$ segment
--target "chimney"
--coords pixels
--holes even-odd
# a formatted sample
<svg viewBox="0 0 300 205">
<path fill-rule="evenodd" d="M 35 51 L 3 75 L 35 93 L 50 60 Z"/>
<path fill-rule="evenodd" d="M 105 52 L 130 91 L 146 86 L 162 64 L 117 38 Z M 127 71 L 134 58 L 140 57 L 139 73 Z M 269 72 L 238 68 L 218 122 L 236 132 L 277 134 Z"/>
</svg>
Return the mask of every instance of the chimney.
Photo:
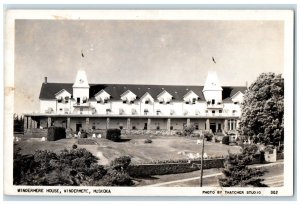
<svg viewBox="0 0 300 205">
<path fill-rule="evenodd" d="M 45 79 L 44 82 L 44 84 L 47 84 L 47 77 L 43 78 Z"/>
</svg>

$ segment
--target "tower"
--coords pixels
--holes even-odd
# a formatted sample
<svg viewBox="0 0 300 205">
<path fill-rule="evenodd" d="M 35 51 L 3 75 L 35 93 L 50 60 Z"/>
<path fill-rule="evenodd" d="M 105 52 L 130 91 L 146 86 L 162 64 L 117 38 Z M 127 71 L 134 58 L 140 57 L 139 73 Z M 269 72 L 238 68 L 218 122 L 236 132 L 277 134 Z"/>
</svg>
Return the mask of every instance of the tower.
<svg viewBox="0 0 300 205">
<path fill-rule="evenodd" d="M 79 70 L 77 73 L 75 81 L 73 85 L 73 97 L 78 104 L 85 102 L 89 99 L 89 90 L 90 86 L 89 86 L 86 74 L 84 70 Z"/>
<path fill-rule="evenodd" d="M 222 101 L 222 90 L 221 84 L 215 71 L 209 71 L 207 76 L 205 84 L 202 92 L 203 92 L 206 101 L 210 101 L 213 104 L 217 104 L 217 103 Z"/>
</svg>

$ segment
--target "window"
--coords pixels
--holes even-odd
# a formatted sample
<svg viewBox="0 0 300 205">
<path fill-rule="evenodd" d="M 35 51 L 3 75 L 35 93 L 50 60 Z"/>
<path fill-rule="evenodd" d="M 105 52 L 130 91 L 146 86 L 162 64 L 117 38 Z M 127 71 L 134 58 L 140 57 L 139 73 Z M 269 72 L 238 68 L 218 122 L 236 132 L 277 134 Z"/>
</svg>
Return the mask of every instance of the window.
<svg viewBox="0 0 300 205">
<path fill-rule="evenodd" d="M 94 126 L 93 124 L 92 129 L 95 130 L 96 128 L 95 124 Z"/>
<path fill-rule="evenodd" d="M 166 104 L 170 104 L 169 100 L 167 103 L 166 101 Z"/>
<path fill-rule="evenodd" d="M 125 100 L 123 100 L 123 104 L 126 104 L 128 102 Z"/>
<path fill-rule="evenodd" d="M 64 109 L 61 108 L 58 110 L 62 111 Z"/>
<path fill-rule="evenodd" d="M 163 104 L 163 101 L 161 101 L 158 103 Z"/>
<path fill-rule="evenodd" d="M 87 103 L 87 98 L 84 98 L 83 101 L 83 103 Z"/>
<path fill-rule="evenodd" d="M 155 128 L 158 130 L 160 130 L 160 126 L 159 125 Z"/>
<path fill-rule="evenodd" d="M 136 126 L 132 126 L 132 129 L 135 130 L 136 130 Z"/>
<path fill-rule="evenodd" d="M 215 115 L 215 110 L 212 110 L 212 115 Z"/>
<path fill-rule="evenodd" d="M 109 102 L 108 101 L 106 98 L 104 101 L 105 104 Z"/>
<path fill-rule="evenodd" d="M 195 124 L 195 129 L 198 130 L 199 130 L 199 125 L 197 124 Z"/>
<path fill-rule="evenodd" d="M 69 101 L 69 97 L 67 95 L 65 98 L 65 103 L 68 103 Z"/>
<path fill-rule="evenodd" d="M 97 100 L 97 103 L 101 103 L 101 100 Z"/>
<path fill-rule="evenodd" d="M 134 104 L 134 101 L 130 101 L 131 104 Z"/>
<path fill-rule="evenodd" d="M 77 98 L 77 104 L 80 104 L 80 98 Z"/>
<path fill-rule="evenodd" d="M 173 126 L 170 126 L 170 130 L 173 130 Z"/>
<path fill-rule="evenodd" d="M 145 104 L 149 104 L 149 101 L 147 100 L 146 99 Z"/>
<path fill-rule="evenodd" d="M 219 113 L 222 113 L 222 110 L 219 110 Z"/>
<path fill-rule="evenodd" d="M 238 104 L 238 102 L 234 102 L 234 104 Z"/>
<path fill-rule="evenodd" d="M 62 102 L 62 98 L 61 97 L 58 99 L 58 103 L 61 103 Z"/>
<path fill-rule="evenodd" d="M 215 102 L 215 99 L 212 99 L 212 103 L 214 106 Z"/>
</svg>

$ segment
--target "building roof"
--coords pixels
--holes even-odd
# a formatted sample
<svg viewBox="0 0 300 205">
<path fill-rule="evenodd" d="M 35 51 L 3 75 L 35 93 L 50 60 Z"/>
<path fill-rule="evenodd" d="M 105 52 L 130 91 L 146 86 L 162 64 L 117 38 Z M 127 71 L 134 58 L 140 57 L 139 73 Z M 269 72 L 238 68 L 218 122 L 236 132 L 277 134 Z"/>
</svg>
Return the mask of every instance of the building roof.
<svg viewBox="0 0 300 205">
<path fill-rule="evenodd" d="M 90 84 L 89 95 L 90 95 L 90 99 L 94 98 L 95 94 L 102 90 L 102 89 L 111 95 L 111 100 L 120 100 L 121 95 L 126 91 L 129 90 L 136 95 L 139 100 L 147 91 L 155 100 L 159 94 L 164 90 L 165 90 L 172 95 L 174 100 L 182 101 L 184 97 L 188 92 L 192 90 L 196 94 L 199 96 L 200 100 L 205 100 L 202 90 L 203 90 L 203 86 L 189 86 L 181 85 L 183 86 L 175 85 L 148 85 L 126 84 Z M 39 99 L 49 99 L 47 100 L 55 99 L 55 94 L 64 89 L 73 95 L 72 83 L 43 83 L 41 89 Z M 234 87 L 224 86 L 222 94 L 222 99 L 226 99 L 227 97 L 231 97 L 239 91 L 244 92 L 246 89 L 246 87 Z"/>
</svg>

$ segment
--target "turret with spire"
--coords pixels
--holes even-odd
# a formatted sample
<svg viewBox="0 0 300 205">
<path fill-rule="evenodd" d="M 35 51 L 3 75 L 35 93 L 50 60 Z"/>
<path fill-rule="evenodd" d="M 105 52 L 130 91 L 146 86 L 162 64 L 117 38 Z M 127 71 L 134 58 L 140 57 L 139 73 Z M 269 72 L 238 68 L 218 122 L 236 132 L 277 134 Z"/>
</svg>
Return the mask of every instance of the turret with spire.
<svg viewBox="0 0 300 205">
<path fill-rule="evenodd" d="M 222 90 L 221 84 L 215 71 L 209 71 L 207 76 L 205 84 L 203 89 L 203 93 L 206 100 L 207 101 L 216 102 L 221 102 L 222 100 Z"/>
</svg>

